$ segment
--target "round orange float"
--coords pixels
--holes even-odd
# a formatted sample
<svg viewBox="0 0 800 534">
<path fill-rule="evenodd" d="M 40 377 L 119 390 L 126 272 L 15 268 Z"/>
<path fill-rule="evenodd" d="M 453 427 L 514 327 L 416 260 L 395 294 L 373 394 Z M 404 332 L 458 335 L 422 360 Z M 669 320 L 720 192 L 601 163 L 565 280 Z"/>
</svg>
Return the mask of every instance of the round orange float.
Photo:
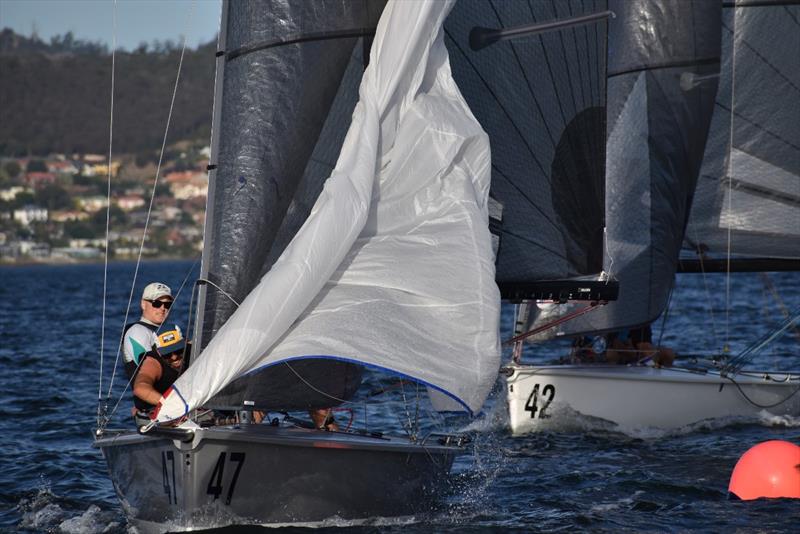
<svg viewBox="0 0 800 534">
<path fill-rule="evenodd" d="M 729 487 L 729 492 L 742 500 L 749 500 L 763 497 L 772 498 L 800 498 L 800 446 L 786 441 L 772 440 L 755 445 L 742 455 L 736 465 L 731 476 Z"/>
</svg>

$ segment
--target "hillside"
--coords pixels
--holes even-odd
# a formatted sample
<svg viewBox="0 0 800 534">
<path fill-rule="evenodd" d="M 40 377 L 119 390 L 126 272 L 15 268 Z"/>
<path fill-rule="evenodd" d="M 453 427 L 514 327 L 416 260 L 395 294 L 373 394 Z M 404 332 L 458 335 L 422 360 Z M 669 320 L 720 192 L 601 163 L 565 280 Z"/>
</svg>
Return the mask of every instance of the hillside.
<svg viewBox="0 0 800 534">
<path fill-rule="evenodd" d="M 57 153 L 104 153 L 108 151 L 111 74 L 111 54 L 101 45 L 72 39 L 70 34 L 54 39 L 49 43 L 20 36 L 5 28 L 0 34 L 0 156 Z M 118 52 L 116 56 L 114 105 L 114 153 L 152 154 L 161 146 L 180 57 L 180 49 L 169 43 L 152 47 L 143 46 L 133 52 Z M 187 51 L 184 58 L 168 141 L 209 139 L 213 93 L 215 42 Z"/>
</svg>

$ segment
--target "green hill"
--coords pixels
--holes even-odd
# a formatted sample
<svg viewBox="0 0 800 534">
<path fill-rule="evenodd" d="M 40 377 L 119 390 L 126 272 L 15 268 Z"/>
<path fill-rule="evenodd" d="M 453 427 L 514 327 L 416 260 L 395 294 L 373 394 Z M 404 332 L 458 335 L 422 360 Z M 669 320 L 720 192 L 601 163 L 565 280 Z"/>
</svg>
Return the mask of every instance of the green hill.
<svg viewBox="0 0 800 534">
<path fill-rule="evenodd" d="M 0 34 L 0 155 L 15 156 L 60 152 L 103 153 L 108 152 L 112 55 L 101 45 L 73 39 L 71 35 L 55 38 L 48 44 L 34 38 L 25 38 L 5 28 Z M 168 43 L 157 45 L 151 52 L 145 45 L 133 52 L 117 52 L 115 71 L 113 149 L 115 153 L 151 153 L 161 147 L 180 58 L 180 49 Z M 209 140 L 210 131 L 216 43 L 212 42 L 195 50 L 187 50 L 183 62 L 167 144 L 182 140 Z"/>
</svg>

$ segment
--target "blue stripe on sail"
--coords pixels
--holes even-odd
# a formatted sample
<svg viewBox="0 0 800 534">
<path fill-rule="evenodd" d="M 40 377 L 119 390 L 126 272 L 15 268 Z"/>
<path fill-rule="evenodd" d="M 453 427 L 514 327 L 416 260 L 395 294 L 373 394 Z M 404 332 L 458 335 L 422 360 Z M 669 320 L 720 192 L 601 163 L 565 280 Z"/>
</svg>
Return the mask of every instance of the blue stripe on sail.
<svg viewBox="0 0 800 534">
<path fill-rule="evenodd" d="M 305 355 L 285 358 L 269 363 L 251 370 L 241 376 L 246 376 L 257 373 L 269 367 L 279 364 L 308 359 L 328 359 L 361 365 L 367 368 L 382 371 L 414 381 L 436 390 L 451 398 L 463 406 L 465 410 L 470 416 L 474 416 L 473 412 L 464 401 L 454 394 L 440 387 L 426 381 L 389 368 L 353 359 L 340 356 L 326 355 Z"/>
<path fill-rule="evenodd" d="M 184 415 L 188 414 L 189 410 L 188 408 L 188 404 L 185 399 L 185 398 L 180 392 L 178 388 L 173 385 L 169 387 L 173 388 L 172 389 L 178 396 L 183 403 L 184 405 Z"/>
</svg>

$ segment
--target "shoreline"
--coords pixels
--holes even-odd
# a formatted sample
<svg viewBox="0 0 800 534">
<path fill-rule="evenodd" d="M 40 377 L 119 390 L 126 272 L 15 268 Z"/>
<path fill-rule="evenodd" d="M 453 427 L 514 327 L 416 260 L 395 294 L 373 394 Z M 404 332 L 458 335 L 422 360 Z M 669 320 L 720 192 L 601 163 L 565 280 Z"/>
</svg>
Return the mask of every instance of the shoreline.
<svg viewBox="0 0 800 534">
<path fill-rule="evenodd" d="M 28 259 L 14 261 L 0 260 L 0 268 L 13 267 L 51 266 L 90 265 L 104 265 L 105 261 L 102 259 L 52 259 Z M 192 262 L 200 257 L 178 257 L 164 256 L 166 257 L 148 258 L 142 258 L 141 263 L 173 262 L 180 261 Z M 109 259 L 108 264 L 136 263 L 136 257 L 126 257 Z"/>
</svg>

